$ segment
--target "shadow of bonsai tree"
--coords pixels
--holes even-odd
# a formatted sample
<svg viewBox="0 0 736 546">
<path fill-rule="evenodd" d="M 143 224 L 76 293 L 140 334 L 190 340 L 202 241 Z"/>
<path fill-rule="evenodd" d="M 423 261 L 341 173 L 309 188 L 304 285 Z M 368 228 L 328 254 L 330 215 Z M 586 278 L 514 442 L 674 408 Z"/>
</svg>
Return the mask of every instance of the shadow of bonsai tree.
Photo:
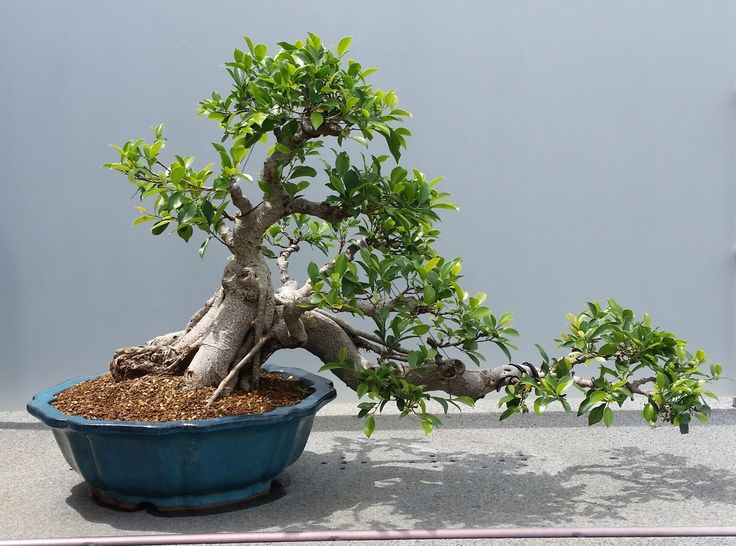
<svg viewBox="0 0 736 546">
<path fill-rule="evenodd" d="M 317 518 L 298 524 L 302 527 L 322 527 L 332 513 L 340 512 L 343 520 L 347 509 L 353 512 L 352 520 L 374 528 L 386 528 L 381 516 L 390 512 L 394 521 L 399 517 L 410 527 L 489 527 L 511 525 L 554 525 L 577 524 L 586 520 L 624 525 L 628 507 L 654 501 L 676 503 L 695 499 L 705 504 L 718 503 L 736 504 L 736 473 L 692 463 L 687 457 L 650 452 L 636 447 L 623 447 L 606 452 L 610 464 L 572 465 L 558 472 L 550 472 L 546 463 L 520 452 L 496 452 L 480 455 L 461 451 L 451 454 L 433 454 L 428 448 L 406 445 L 399 450 L 394 442 L 371 441 L 367 442 L 340 437 L 335 448 L 328 456 L 305 453 L 305 464 L 311 465 L 340 453 L 344 475 L 334 478 L 338 486 L 348 484 L 350 491 L 323 489 Z M 296 530 L 298 526 L 290 525 L 288 530 Z"/>
<path fill-rule="evenodd" d="M 626 525 L 631 506 L 655 501 L 669 503 L 668 511 L 681 508 L 680 502 L 696 500 L 704 504 L 715 503 L 736 505 L 736 473 L 692 463 L 687 457 L 652 452 L 636 447 L 623 447 L 605 452 L 610 463 L 568 466 L 553 472 L 543 459 L 529 456 L 522 451 L 478 454 L 459 449 L 451 453 L 435 451 L 430 443 L 410 443 L 337 437 L 328 453 L 306 452 L 295 465 L 286 495 L 278 490 L 271 502 L 225 513 L 205 515 L 184 520 L 155 518 L 145 512 L 121 513 L 96 506 L 84 484 L 74 487 L 66 502 L 87 520 L 105 523 L 120 529 L 169 533 L 190 532 L 239 532 L 251 530 L 299 531 L 342 527 L 383 529 L 400 527 L 415 528 L 571 525 L 589 521 L 593 524 Z M 698 522 L 682 521 L 683 525 Z"/>
</svg>

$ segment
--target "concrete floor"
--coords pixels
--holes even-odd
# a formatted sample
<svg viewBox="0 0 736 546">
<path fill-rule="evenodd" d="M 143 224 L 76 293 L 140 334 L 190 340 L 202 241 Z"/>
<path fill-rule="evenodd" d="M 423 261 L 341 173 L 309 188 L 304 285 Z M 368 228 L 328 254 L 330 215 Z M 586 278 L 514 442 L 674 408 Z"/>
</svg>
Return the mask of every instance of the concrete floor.
<svg viewBox="0 0 736 546">
<path fill-rule="evenodd" d="M 151 534 L 348 529 L 465 528 L 533 526 L 580 527 L 613 526 L 736 526 L 736 411 L 723 402 L 708 425 L 693 425 L 687 436 L 668 426 L 652 429 L 641 423 L 636 411 L 617 412 L 617 424 L 608 430 L 600 426 L 589 428 L 572 414 L 549 412 L 540 417 L 522 416 L 500 423 L 489 402 L 471 412 L 446 416 L 444 426 L 429 438 L 423 436 L 414 422 L 389 415 L 379 419 L 373 439 L 362 438 L 360 421 L 353 417 L 354 405 L 330 404 L 318 417 L 304 455 L 287 472 L 286 486 L 276 490 L 271 501 L 227 513 L 185 517 L 158 517 L 145 512 L 123 513 L 97 506 L 79 476 L 66 465 L 49 431 L 23 413 L 0 413 L 0 539 Z M 416 541 L 402 544 L 626 545 L 735 544 L 736 538 L 677 539 L 587 539 Z"/>
</svg>

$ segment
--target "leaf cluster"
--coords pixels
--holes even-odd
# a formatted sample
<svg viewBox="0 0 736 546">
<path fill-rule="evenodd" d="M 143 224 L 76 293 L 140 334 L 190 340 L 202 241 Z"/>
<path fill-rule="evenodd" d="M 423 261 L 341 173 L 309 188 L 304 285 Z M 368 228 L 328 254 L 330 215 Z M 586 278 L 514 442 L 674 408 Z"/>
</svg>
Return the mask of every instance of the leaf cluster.
<svg viewBox="0 0 736 546">
<path fill-rule="evenodd" d="M 228 188 L 231 182 L 225 177 L 218 175 L 210 185 L 214 164 L 209 164 L 198 170 L 193 168 L 194 157 L 189 156 L 183 157 L 176 155 L 168 165 L 164 164 L 159 156 L 166 143 L 163 133 L 163 124 L 153 127 L 154 139 L 150 144 L 141 139 L 127 141 L 121 146 L 112 146 L 120 155 L 118 162 L 106 163 L 104 167 L 125 174 L 132 185 L 136 188 L 135 193 L 141 200 L 153 198 L 153 208 L 151 212 L 141 205 L 136 209 L 142 214 L 134 220 L 133 226 L 146 222 L 153 222 L 151 233 L 156 236 L 164 233 L 170 224 L 176 226 L 176 232 L 184 241 L 189 241 L 196 228 L 209 236 L 200 247 L 200 256 L 204 252 L 211 237 L 217 236 L 230 202 L 228 198 Z"/>
<path fill-rule="evenodd" d="M 325 364 L 320 370 L 348 369 L 354 372 L 358 381 L 356 392 L 359 399 L 368 399 L 358 404 L 359 411 L 358 417 L 364 418 L 364 433 L 368 438 L 373 434 L 376 424 L 376 415 L 384 410 L 388 403 L 394 402 L 402 418 L 411 415 L 416 416 L 426 435 L 442 424 L 440 418 L 427 410 L 429 401 L 437 402 L 446 414 L 451 406 L 461 409 L 460 404 L 473 407 L 475 401 L 467 396 L 450 396 L 446 397 L 431 395 L 425 391 L 423 386 L 415 384 L 397 374 L 398 365 L 388 362 L 374 368 L 356 371 L 353 362 L 346 358 L 346 352 L 341 352 L 338 361 Z"/>
<path fill-rule="evenodd" d="M 718 399 L 707 387 L 707 383 L 717 380 L 723 371 L 719 364 L 712 364 L 706 370 L 707 358 L 702 349 L 690 354 L 687 350 L 687 343 L 670 332 L 652 326 L 651 319 L 646 312 L 640 319 L 636 318 L 632 310 L 624 308 L 611 298 L 604 308 L 597 302 L 589 302 L 587 309 L 578 314 L 568 314 L 568 330 L 558 338 L 559 347 L 569 349 L 570 353 L 562 358 L 550 359 L 544 349 L 538 346 L 543 360 L 540 379 L 526 377 L 506 388 L 506 394 L 499 403 L 506 406 L 502 419 L 516 413 L 528 411 L 527 397 L 533 393 L 536 398 L 533 404 L 534 412 L 541 413 L 550 403 L 559 402 L 567 412 L 571 409 L 565 393 L 571 386 L 579 389 L 585 397 L 577 410 L 578 415 L 588 415 L 588 422 L 591 426 L 601 421 L 608 427 L 614 422 L 613 406 L 619 407 L 636 394 L 643 394 L 648 399 L 641 416 L 652 426 L 659 420 L 678 426 L 683 433 L 688 432 L 692 416 L 705 422 L 711 413 L 706 398 Z M 589 380 L 579 381 L 574 369 L 593 365 L 597 364 L 597 375 Z"/>
<path fill-rule="evenodd" d="M 478 344 L 492 342 L 510 359 L 515 335 L 510 313 L 496 315 L 485 304 L 485 293 L 471 295 L 461 287 L 462 260 L 445 258 L 435 250 L 441 211 L 458 209 L 438 187 L 441 178 L 428 178 L 420 171 L 399 164 L 410 133 L 404 122 L 411 114 L 399 107 L 397 93 L 374 88 L 367 78 L 376 71 L 346 57 L 352 40 L 344 37 L 335 48 L 326 48 L 318 36 L 310 32 L 304 41 L 280 42 L 276 52 L 244 36 L 245 45 L 224 65 L 233 83 L 227 93 L 214 92 L 199 103 L 199 114 L 218 123 L 223 137 L 212 144 L 218 160 L 196 169 L 193 156 L 161 157 L 166 143 L 161 125 L 154 127 L 154 140 L 134 139 L 115 147 L 120 159 L 104 166 L 125 175 L 142 201 L 150 198 L 152 205 L 137 207 L 141 214 L 133 224 L 152 222 L 151 232 L 157 236 L 171 228 L 187 242 L 197 229 L 205 234 L 200 256 L 214 237 L 227 245 L 225 234 L 245 210 L 240 185 L 246 184 L 244 193 L 260 190 L 258 203 L 278 204 L 284 214 L 262 233 L 261 252 L 270 259 L 286 258 L 303 243 L 328 257 L 322 266 L 312 260 L 307 268 L 308 307 L 367 316 L 373 321 L 379 367 L 358 372 L 359 395 L 371 400 L 360 404 L 368 436 L 374 431 L 374 414 L 392 400 L 403 414 L 417 414 L 426 432 L 440 422 L 426 410 L 426 402 L 434 400 L 446 411 L 449 404 L 464 400 L 430 396 L 422 386 L 396 374 L 397 366 L 411 370 L 447 363 L 455 352 L 478 364 L 484 359 Z M 568 315 L 569 327 L 556 342 L 569 354 L 551 359 L 541 347 L 540 377 L 525 377 L 506 387 L 501 418 L 532 409 L 538 414 L 555 401 L 571 412 L 568 394 L 573 387 L 585 395 L 577 414 L 588 415 L 589 424 L 614 422 L 613 407 L 640 393 L 648 399 L 642 415 L 648 422 L 667 421 L 687 431 L 692 416 L 705 421 L 711 411 L 704 399 L 716 396 L 705 387 L 723 371 L 717 363 L 704 372 L 707 360 L 703 352 L 688 353 L 685 341 L 652 326 L 647 314 L 640 319 L 611 299 L 605 307 L 591 301 L 582 313 Z M 257 144 L 269 145 L 261 174 L 255 179 L 243 171 Z M 350 154 L 345 146 L 350 139 L 368 148 L 377 137 L 389 152 Z M 328 195 L 322 202 L 307 202 L 306 193 L 321 178 Z M 334 137 L 337 147 L 328 161 L 323 140 Z M 585 380 L 577 372 L 595 364 L 596 376 Z M 344 357 L 325 366 L 352 366 Z M 318 211 L 339 211 L 335 216 Z M 322 170 L 313 167 L 321 159 Z"/>
</svg>

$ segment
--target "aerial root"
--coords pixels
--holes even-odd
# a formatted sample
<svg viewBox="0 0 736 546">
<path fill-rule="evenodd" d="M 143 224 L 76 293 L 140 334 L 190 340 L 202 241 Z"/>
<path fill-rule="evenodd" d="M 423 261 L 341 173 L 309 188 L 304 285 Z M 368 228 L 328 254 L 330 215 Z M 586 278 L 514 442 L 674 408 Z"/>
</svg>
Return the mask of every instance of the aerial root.
<svg viewBox="0 0 736 546">
<path fill-rule="evenodd" d="M 129 347 L 116 351 L 110 366 L 110 371 L 113 377 L 117 381 L 139 377 L 150 374 L 161 375 L 179 375 L 183 373 L 196 351 L 196 347 L 175 348 L 170 345 L 144 345 Z"/>
<path fill-rule="evenodd" d="M 232 368 L 228 374 L 220 383 L 207 402 L 207 406 L 212 405 L 228 387 L 234 383 L 241 371 L 255 356 L 259 354 L 261 349 L 265 343 L 271 339 L 270 333 L 259 339 L 245 356 Z"/>
</svg>

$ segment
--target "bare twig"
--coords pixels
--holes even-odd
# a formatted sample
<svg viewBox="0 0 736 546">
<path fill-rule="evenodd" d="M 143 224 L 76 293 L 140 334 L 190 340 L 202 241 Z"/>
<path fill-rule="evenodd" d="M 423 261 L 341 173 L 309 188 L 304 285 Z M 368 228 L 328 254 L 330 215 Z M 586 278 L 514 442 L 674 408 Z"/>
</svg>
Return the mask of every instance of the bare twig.
<svg viewBox="0 0 736 546">
<path fill-rule="evenodd" d="M 297 242 L 291 242 L 288 246 L 281 251 L 276 262 L 280 275 L 280 280 L 282 285 L 285 285 L 291 281 L 290 276 L 288 272 L 289 262 L 288 263 L 289 258 L 294 252 L 298 252 L 300 248 Z"/>
</svg>

